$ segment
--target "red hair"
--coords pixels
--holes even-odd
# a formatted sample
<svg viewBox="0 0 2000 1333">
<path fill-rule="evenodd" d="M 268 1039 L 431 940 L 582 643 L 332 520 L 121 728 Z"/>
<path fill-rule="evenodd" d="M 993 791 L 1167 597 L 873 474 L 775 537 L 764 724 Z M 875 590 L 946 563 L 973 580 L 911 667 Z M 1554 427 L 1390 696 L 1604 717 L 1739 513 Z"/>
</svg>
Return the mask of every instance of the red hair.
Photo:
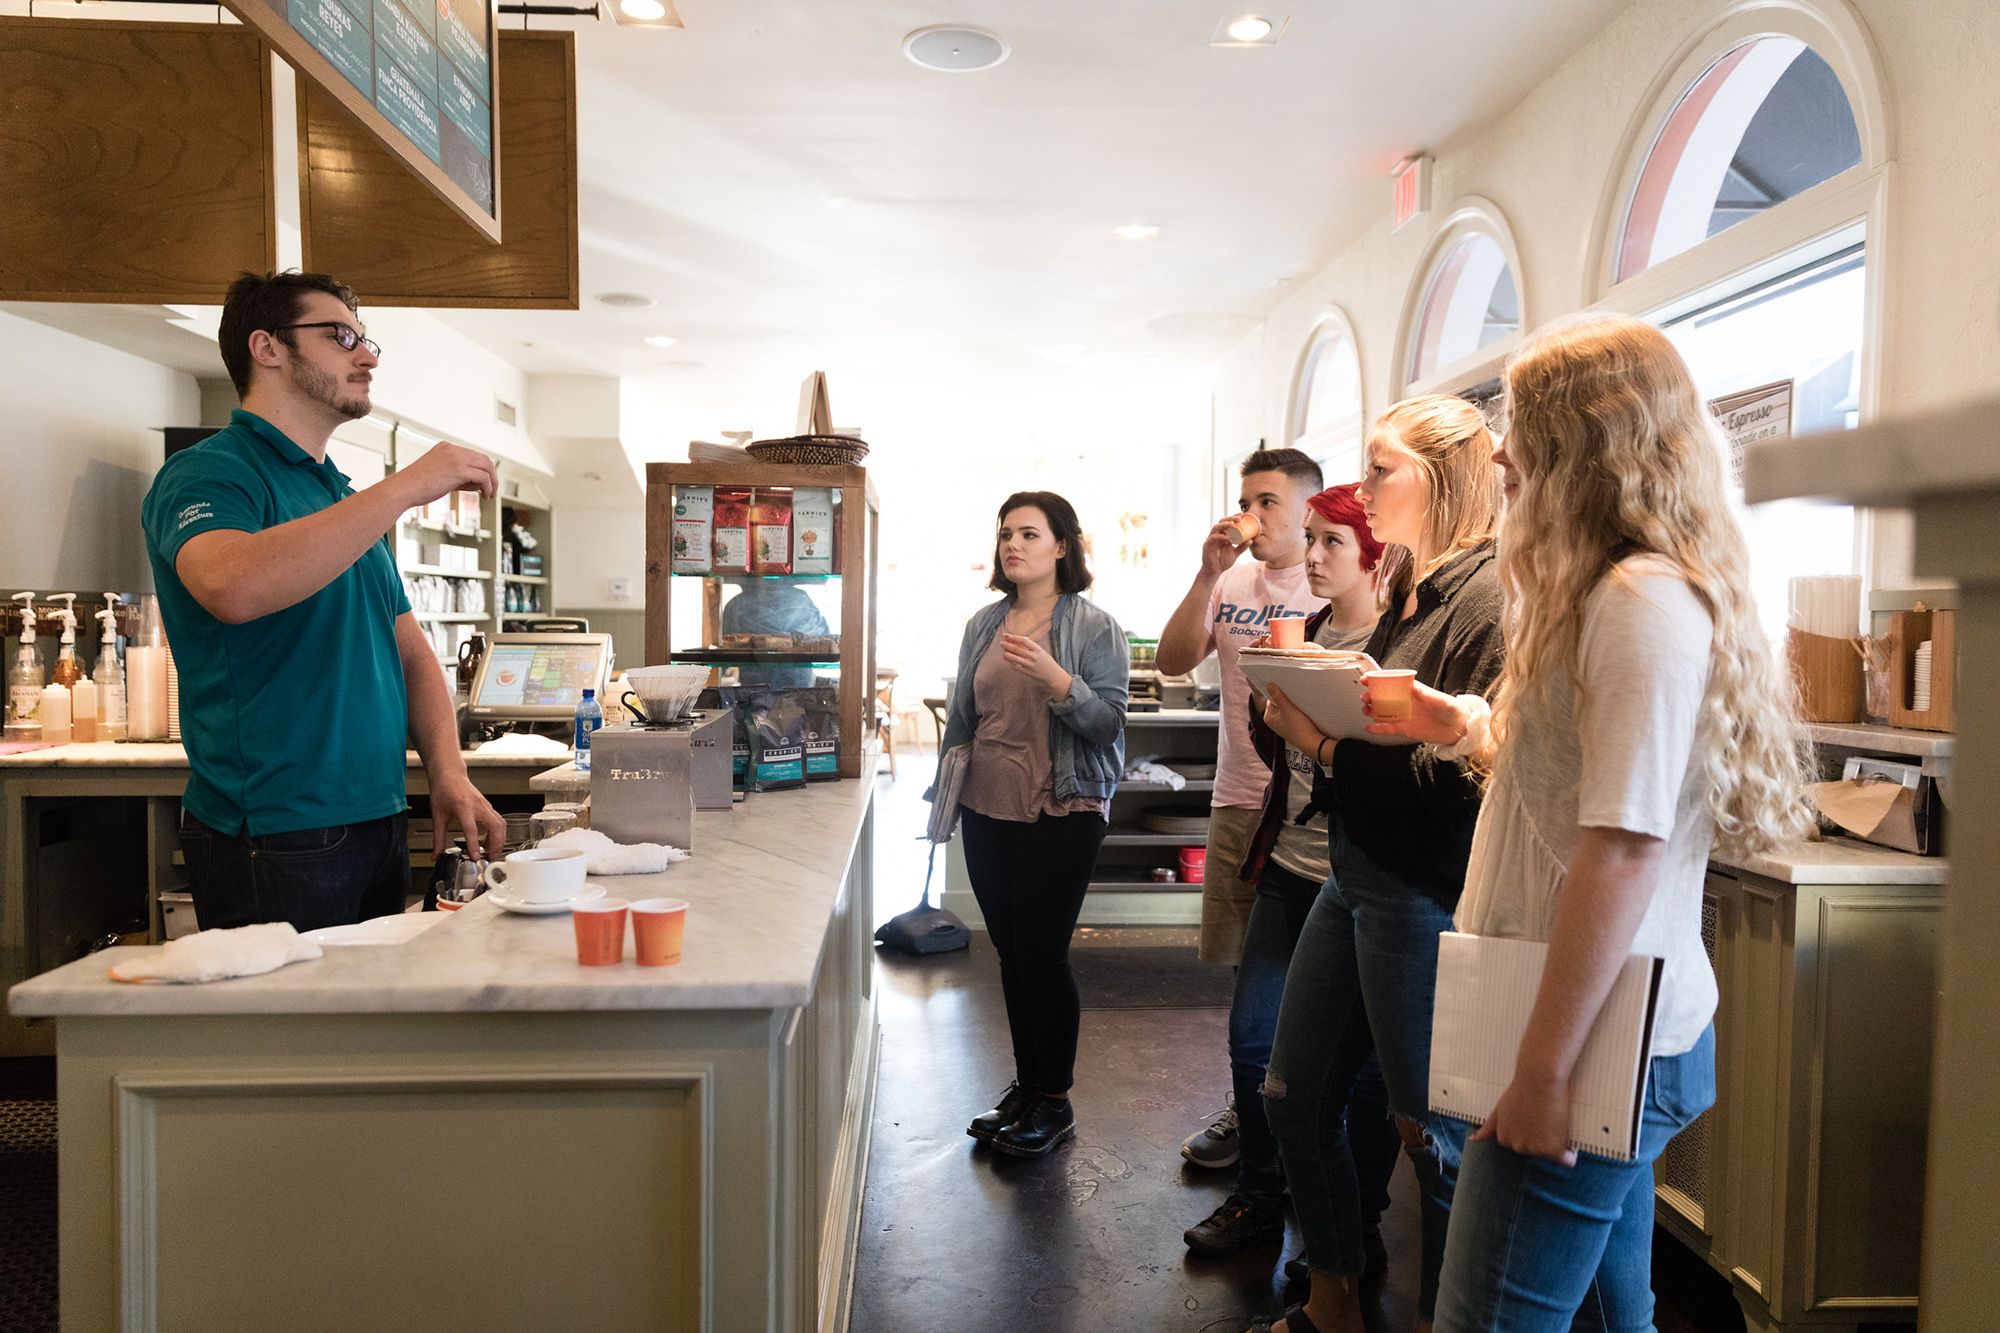
<svg viewBox="0 0 2000 1333">
<path fill-rule="evenodd" d="M 1371 572 L 1375 570 L 1385 547 L 1372 533 L 1364 510 L 1357 498 L 1358 483 L 1348 483 L 1323 490 L 1307 499 L 1307 506 L 1328 523 L 1345 526 L 1352 530 L 1361 554 L 1360 564 L 1364 572 Z"/>
</svg>

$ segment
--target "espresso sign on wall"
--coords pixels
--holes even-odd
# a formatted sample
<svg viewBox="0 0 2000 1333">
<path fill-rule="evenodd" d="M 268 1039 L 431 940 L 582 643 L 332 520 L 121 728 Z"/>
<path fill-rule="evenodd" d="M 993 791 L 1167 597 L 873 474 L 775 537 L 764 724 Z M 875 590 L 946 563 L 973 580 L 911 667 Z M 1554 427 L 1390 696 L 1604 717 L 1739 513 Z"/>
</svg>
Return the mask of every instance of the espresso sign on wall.
<svg viewBox="0 0 2000 1333">
<path fill-rule="evenodd" d="M 260 31 L 302 74 L 332 94 L 413 171 L 492 242 L 500 239 L 496 103 L 495 23 L 491 0 L 224 0 L 246 23 Z"/>
</svg>

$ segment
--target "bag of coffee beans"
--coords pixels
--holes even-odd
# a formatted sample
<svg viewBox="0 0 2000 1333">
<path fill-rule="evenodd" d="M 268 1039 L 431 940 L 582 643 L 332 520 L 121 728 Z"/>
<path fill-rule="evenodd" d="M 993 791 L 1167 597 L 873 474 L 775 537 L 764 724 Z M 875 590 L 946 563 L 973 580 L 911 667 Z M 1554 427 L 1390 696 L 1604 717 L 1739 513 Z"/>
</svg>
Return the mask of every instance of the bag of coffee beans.
<svg viewBox="0 0 2000 1333">
<path fill-rule="evenodd" d="M 805 784 L 806 711 L 798 697 L 800 691 L 772 690 L 753 693 L 747 706 L 748 758 L 748 791 L 761 792 L 799 787 Z"/>
<path fill-rule="evenodd" d="M 840 727 L 837 689 L 816 687 L 799 692 L 805 696 L 806 727 L 804 749 L 806 779 L 810 782 L 839 780 L 839 750 Z"/>
</svg>

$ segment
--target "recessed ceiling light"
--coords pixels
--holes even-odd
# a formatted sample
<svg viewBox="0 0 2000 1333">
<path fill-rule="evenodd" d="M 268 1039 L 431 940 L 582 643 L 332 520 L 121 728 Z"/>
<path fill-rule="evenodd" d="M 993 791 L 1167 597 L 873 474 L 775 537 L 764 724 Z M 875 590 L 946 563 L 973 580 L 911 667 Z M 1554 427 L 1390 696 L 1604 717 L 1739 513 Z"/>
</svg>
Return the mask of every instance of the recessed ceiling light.
<svg viewBox="0 0 2000 1333">
<path fill-rule="evenodd" d="M 931 70 L 950 73 L 976 72 L 994 67 L 1006 60 L 1011 50 L 1005 39 L 987 30 L 959 25 L 936 25 L 915 30 L 906 35 L 902 45 L 904 53 L 912 62 Z"/>
<path fill-rule="evenodd" d="M 1113 228 L 1113 233 L 1117 238 L 1128 241 L 1143 241 L 1153 239 L 1160 235 L 1161 228 L 1155 225 L 1131 223 Z"/>
<path fill-rule="evenodd" d="M 613 19 L 620 25 L 677 28 L 685 27 L 672 0 L 615 0 L 610 6 Z"/>
<path fill-rule="evenodd" d="M 677 345 L 677 338 L 667 335 L 654 335 L 645 337 L 643 341 L 647 346 L 662 349 L 666 349 Z"/>
<path fill-rule="evenodd" d="M 1252 47 L 1275 46 L 1289 22 L 1288 18 L 1274 18 L 1258 15 L 1243 15 L 1223 20 L 1218 26 L 1211 40 L 1211 45 L 1230 47 Z"/>
<path fill-rule="evenodd" d="M 610 307 L 624 309 L 636 309 L 651 308 L 658 303 L 652 298 L 639 293 L 621 292 L 599 293 L 595 298 L 598 303 Z"/>
</svg>

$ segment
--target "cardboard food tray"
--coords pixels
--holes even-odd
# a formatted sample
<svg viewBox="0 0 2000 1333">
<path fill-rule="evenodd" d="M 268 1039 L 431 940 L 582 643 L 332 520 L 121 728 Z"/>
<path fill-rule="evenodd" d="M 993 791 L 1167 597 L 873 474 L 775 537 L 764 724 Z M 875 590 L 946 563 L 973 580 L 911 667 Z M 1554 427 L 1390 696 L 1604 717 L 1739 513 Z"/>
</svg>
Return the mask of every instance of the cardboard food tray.
<svg viewBox="0 0 2000 1333">
<path fill-rule="evenodd" d="M 1293 655 L 1245 650 L 1237 661 L 1253 688 L 1266 693 L 1274 683 L 1329 737 L 1356 739 L 1379 745 L 1405 745 L 1413 743 L 1405 738 L 1367 733 L 1368 717 L 1362 712 L 1363 673 L 1377 669 L 1372 659 L 1360 654 L 1344 665 L 1320 665 Z"/>
</svg>

